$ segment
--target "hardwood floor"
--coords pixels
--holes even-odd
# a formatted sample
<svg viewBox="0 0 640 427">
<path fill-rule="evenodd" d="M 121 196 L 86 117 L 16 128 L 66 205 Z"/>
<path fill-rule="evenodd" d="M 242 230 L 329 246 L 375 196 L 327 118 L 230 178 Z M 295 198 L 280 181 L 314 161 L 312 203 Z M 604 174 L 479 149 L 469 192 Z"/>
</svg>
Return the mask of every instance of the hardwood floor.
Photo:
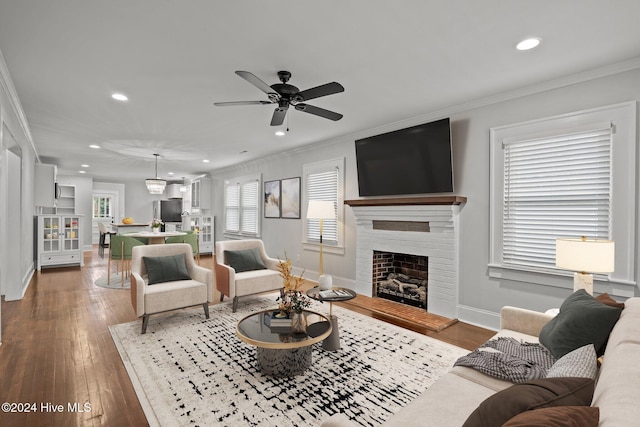
<svg viewBox="0 0 640 427">
<path fill-rule="evenodd" d="M 4 427 L 25 426 L 147 426 L 147 422 L 129 378 L 108 330 L 109 325 L 136 320 L 130 301 L 130 291 L 99 288 L 92 283 L 106 274 L 106 259 L 100 258 L 95 247 L 93 252 L 85 252 L 85 266 L 45 270 L 35 275 L 24 298 L 19 301 L 2 302 L 2 344 L 0 348 L 0 401 L 28 406 L 30 413 L 21 407 L 20 413 L 0 411 L 0 425 Z M 385 317 L 368 310 L 344 304 L 343 307 L 402 326 L 467 349 L 473 349 L 493 335 L 494 332 L 459 322 L 441 332 L 433 332 L 419 326 Z M 201 265 L 212 269 L 214 258 L 205 256 L 201 258 Z M 74 404 L 85 412 L 71 410 Z"/>
</svg>

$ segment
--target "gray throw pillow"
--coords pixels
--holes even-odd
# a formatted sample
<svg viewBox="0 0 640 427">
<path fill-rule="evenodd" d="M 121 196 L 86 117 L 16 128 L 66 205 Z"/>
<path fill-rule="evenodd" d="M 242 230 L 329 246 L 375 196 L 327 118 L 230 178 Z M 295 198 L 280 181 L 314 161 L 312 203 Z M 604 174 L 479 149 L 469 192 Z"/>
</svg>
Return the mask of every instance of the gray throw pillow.
<svg viewBox="0 0 640 427">
<path fill-rule="evenodd" d="M 190 280 L 190 278 L 186 264 L 185 254 L 178 254 L 178 255 L 158 257 L 143 257 L 143 261 L 147 270 L 148 282 L 149 285 L 173 281 L 186 280 Z"/>
<path fill-rule="evenodd" d="M 561 306 L 558 314 L 543 327 L 539 335 L 539 341 L 544 346 L 558 359 L 572 351 L 588 344 L 593 344 L 597 354 L 602 355 L 610 333 L 618 319 L 622 310 L 619 308 L 608 306 L 596 300 L 582 288 L 568 297 Z"/>
<path fill-rule="evenodd" d="M 547 378 L 564 377 L 571 377 L 590 378 L 595 380 L 598 371 L 597 362 L 597 357 L 593 344 L 588 344 L 573 351 L 567 354 L 555 362 L 553 366 L 547 371 Z"/>
<path fill-rule="evenodd" d="M 258 270 L 267 268 L 264 264 L 258 248 L 251 248 L 253 249 L 239 250 L 225 250 L 224 253 L 226 264 L 232 267 L 236 273 L 247 271 Z"/>
</svg>

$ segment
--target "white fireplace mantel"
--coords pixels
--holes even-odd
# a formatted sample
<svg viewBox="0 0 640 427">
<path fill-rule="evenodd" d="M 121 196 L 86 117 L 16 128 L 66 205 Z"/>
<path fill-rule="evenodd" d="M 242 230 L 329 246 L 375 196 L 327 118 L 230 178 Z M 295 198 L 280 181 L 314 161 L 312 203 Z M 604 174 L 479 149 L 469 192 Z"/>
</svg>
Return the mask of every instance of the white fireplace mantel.
<svg viewBox="0 0 640 427">
<path fill-rule="evenodd" d="M 466 198 L 458 196 L 348 200 L 344 203 L 351 206 L 356 220 L 356 287 L 355 291 L 364 295 L 372 296 L 373 250 L 428 256 L 429 278 L 427 308 L 429 312 L 451 318 L 457 318 L 456 308 L 458 291 L 459 263 L 459 214 L 461 205 L 466 202 Z M 375 221 L 428 222 L 428 231 L 405 231 L 378 229 L 374 227 Z"/>
</svg>

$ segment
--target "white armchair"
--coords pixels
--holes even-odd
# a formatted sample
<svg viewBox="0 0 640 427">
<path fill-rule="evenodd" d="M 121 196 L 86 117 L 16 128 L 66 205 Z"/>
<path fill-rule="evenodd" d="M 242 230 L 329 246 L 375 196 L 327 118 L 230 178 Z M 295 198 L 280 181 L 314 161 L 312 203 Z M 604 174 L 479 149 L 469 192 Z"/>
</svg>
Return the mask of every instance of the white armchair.
<svg viewBox="0 0 640 427">
<path fill-rule="evenodd" d="M 213 302 L 214 297 L 213 274 L 212 270 L 199 266 L 195 263 L 191 245 L 181 243 L 177 244 L 170 244 L 137 246 L 132 249 L 131 284 L 131 298 L 133 307 L 136 312 L 137 317 L 142 317 L 142 335 L 146 332 L 150 315 L 176 309 L 199 305 L 202 305 L 207 319 L 209 318 L 209 302 Z M 160 257 L 166 257 L 184 254 L 189 279 L 168 281 L 149 285 L 147 270 L 143 257 L 155 258 Z"/>
<path fill-rule="evenodd" d="M 239 297 L 281 289 L 284 285 L 277 268 L 279 260 L 269 257 L 266 253 L 263 242 L 257 239 L 218 241 L 215 245 L 216 261 L 215 266 L 216 288 L 221 294 L 221 302 L 225 295 L 233 299 L 232 311 L 236 312 Z M 233 267 L 233 258 L 238 259 L 239 253 L 246 253 L 251 250 L 253 254 L 249 253 L 249 258 L 254 257 L 249 263 L 244 263 L 243 268 L 238 268 L 238 263 Z"/>
</svg>

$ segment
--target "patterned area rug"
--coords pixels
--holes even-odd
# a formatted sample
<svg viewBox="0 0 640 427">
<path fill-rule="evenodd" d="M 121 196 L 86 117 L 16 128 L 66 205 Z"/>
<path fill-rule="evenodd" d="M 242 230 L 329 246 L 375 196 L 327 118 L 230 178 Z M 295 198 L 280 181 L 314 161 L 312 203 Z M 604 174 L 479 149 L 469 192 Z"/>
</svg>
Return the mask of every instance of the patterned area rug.
<svg viewBox="0 0 640 427">
<path fill-rule="evenodd" d="M 305 374 L 291 378 L 275 378 L 262 375 L 256 367 L 255 348 L 240 341 L 234 334 L 237 321 L 251 312 L 275 307 L 275 296 L 241 298 L 237 314 L 231 312 L 231 303 L 210 306 L 211 318 L 206 321 L 202 309 L 181 310 L 151 317 L 146 335 L 140 335 L 140 321 L 111 326 L 111 333 L 151 426 L 317 426 L 333 414 L 341 411 L 356 423 L 365 426 L 378 425 L 418 396 L 450 368 L 458 357 L 468 353 L 464 349 L 334 306 L 334 314 L 338 315 L 342 348 L 334 352 L 324 351 L 319 343 L 314 346 L 312 366 Z M 328 305 L 314 303 L 313 310 L 328 314 Z"/>
</svg>

